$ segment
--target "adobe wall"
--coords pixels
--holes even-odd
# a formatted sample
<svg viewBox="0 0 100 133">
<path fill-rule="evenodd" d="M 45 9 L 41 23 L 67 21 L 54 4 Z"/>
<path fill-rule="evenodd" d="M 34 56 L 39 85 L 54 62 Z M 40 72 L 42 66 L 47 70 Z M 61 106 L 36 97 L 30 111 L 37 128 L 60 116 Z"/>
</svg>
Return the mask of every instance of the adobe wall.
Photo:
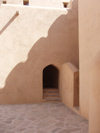
<svg viewBox="0 0 100 133">
<path fill-rule="evenodd" d="M 22 5 L 23 4 L 23 0 L 0 0 L 2 1 L 6 1 L 7 4 L 21 4 Z"/>
<path fill-rule="evenodd" d="M 41 0 L 28 0 L 29 1 L 29 6 L 57 7 L 57 8 L 63 8 L 63 3 L 64 1 L 69 1 L 69 0 L 42 0 L 42 3 Z M 19 5 L 23 5 L 23 0 L 6 0 L 7 1 L 7 4 L 19 4 Z M 3 0 L 2 0 L 3 1 Z M 26 1 L 27 1 L 27 0 Z"/>
<path fill-rule="evenodd" d="M 90 89 L 89 93 L 90 91 L 90 96 L 89 101 L 90 99 L 89 104 L 89 133 L 100 133 L 100 123 L 99 125 L 100 121 L 100 54 L 98 53 L 96 57 L 95 55 L 95 59 L 94 62 L 91 66 L 91 70 L 92 70 L 90 75 L 92 76 L 90 78 L 91 82 Z"/>
<path fill-rule="evenodd" d="M 89 0 L 80 0 L 79 3 L 79 46 L 80 66 L 80 106 L 81 112 L 84 116 L 88 118 L 88 117 L 90 113 L 90 117 L 92 124 L 90 124 L 93 128 L 98 126 L 99 128 L 100 129 L 100 125 L 98 125 L 100 122 L 100 120 L 95 120 L 99 118 L 100 118 L 100 109 L 98 109 L 100 102 L 100 81 L 99 82 L 100 76 L 99 68 L 100 54 L 99 56 L 100 50 L 100 16 L 99 18 L 100 12 L 100 1 L 98 0 L 93 1 Z M 100 130 L 95 130 L 91 130 L 90 133 L 99 133 L 100 131 Z M 89 100 L 90 101 L 90 105 L 89 102 Z M 89 114 L 89 110 L 90 110 L 90 112 Z M 97 62 L 98 59 L 98 64 Z M 89 99 L 90 96 L 90 100 Z M 90 106 L 90 109 L 89 108 Z"/>
<path fill-rule="evenodd" d="M 35 5 L 48 7 L 52 7 L 63 8 L 63 2 L 66 1 L 70 1 L 68 0 L 43 0 L 43 2 L 40 2 L 40 0 L 31 0 L 29 1 L 30 5 L 34 6 Z"/>
<path fill-rule="evenodd" d="M 61 87 L 60 91 L 62 102 L 66 105 L 72 109 L 75 107 L 79 107 L 79 73 L 78 69 L 72 64 L 70 63 L 66 63 L 62 65 L 61 72 Z"/>
<path fill-rule="evenodd" d="M 78 67 L 78 33 L 77 10 L 77 0 L 74 0 L 73 7 L 68 13 L 66 9 L 53 9 L 29 7 L 24 6 L 24 7 L 12 5 L 2 5 L 0 8 L 0 30 L 5 29 L 1 32 L 0 37 L 0 46 L 1 44 L 0 53 L 0 89 L 1 87 L 0 94 L 0 104 L 11 103 L 34 103 L 42 101 L 43 91 L 43 86 L 42 82 L 43 78 L 43 69 L 48 65 L 52 64 L 58 68 L 60 73 L 61 65 L 66 62 L 70 62 L 74 64 Z M 19 15 L 14 17 L 15 12 L 19 10 Z"/>
</svg>

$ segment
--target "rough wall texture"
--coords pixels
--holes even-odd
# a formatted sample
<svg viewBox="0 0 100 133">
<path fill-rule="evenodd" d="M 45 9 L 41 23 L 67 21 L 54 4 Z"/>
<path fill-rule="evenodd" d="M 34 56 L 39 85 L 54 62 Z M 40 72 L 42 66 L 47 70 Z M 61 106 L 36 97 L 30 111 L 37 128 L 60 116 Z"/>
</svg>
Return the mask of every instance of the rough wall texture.
<svg viewBox="0 0 100 133">
<path fill-rule="evenodd" d="M 99 62 L 97 63 L 96 59 L 100 59 L 100 16 L 99 18 L 100 13 L 100 9 L 99 4 L 100 6 L 100 1 L 98 0 L 93 1 L 89 0 L 80 0 L 79 3 L 79 44 L 81 45 L 79 45 L 80 67 L 80 106 L 81 112 L 84 116 L 88 118 L 89 110 L 89 103 L 89 94 L 92 96 L 90 101 L 92 102 L 92 108 L 90 110 L 92 110 L 96 114 L 92 114 L 93 118 L 100 118 L 100 110 L 98 116 L 98 112 L 94 111 L 97 107 L 97 111 L 98 110 L 97 106 L 97 101 L 100 105 L 100 91 L 98 91 L 96 89 L 100 89 L 100 85 L 99 87 L 97 81 L 91 79 L 97 79 L 97 76 L 100 80 L 99 70 L 98 73 L 96 76 L 93 73 L 96 71 L 97 67 L 95 66 L 99 64 Z M 92 122 L 94 122 L 97 126 L 100 123 L 100 121 L 95 123 L 95 119 L 92 119 Z M 100 131 L 99 129 L 99 132 L 92 130 L 94 131 L 90 133 L 99 133 Z M 99 100 L 94 99 L 98 97 L 99 94 Z M 91 86 L 95 86 L 94 89 L 92 89 L 93 87 Z M 94 123 L 92 123 L 92 127 L 94 127 L 93 124 Z M 97 93 L 93 93 L 96 92 L 98 92 L 98 95 Z M 99 108 L 100 106 L 98 104 L 98 106 Z M 94 66 L 96 67 L 93 67 Z M 100 127 L 99 128 L 100 130 Z"/>
<path fill-rule="evenodd" d="M 42 73 L 44 68 L 48 65 L 52 64 L 57 67 L 60 72 L 61 65 L 66 62 L 71 62 L 77 66 L 78 66 L 78 38 L 77 5 L 77 0 L 73 1 L 73 8 L 68 12 L 63 9 L 53 9 L 25 7 L 6 5 L 2 5 L 0 9 L 0 29 L 2 29 L 6 24 L 7 26 L 0 36 L 0 46 L 1 44 L 0 51 L 0 89 L 1 87 L 0 96 L 0 103 L 22 103 L 41 102 L 43 93 Z M 19 15 L 9 22 L 14 15 L 16 11 L 19 11 Z"/>
</svg>

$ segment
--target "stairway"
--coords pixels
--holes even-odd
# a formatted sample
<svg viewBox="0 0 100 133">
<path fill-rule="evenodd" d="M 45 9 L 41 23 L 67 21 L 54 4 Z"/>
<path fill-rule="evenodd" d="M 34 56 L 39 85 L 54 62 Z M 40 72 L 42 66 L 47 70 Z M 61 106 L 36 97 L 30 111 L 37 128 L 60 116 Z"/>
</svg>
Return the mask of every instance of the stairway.
<svg viewBox="0 0 100 133">
<path fill-rule="evenodd" d="M 59 101 L 57 102 L 61 101 L 60 98 L 59 94 L 59 90 L 55 88 L 47 88 L 46 90 L 46 87 L 43 91 L 43 97 L 45 101 Z"/>
</svg>

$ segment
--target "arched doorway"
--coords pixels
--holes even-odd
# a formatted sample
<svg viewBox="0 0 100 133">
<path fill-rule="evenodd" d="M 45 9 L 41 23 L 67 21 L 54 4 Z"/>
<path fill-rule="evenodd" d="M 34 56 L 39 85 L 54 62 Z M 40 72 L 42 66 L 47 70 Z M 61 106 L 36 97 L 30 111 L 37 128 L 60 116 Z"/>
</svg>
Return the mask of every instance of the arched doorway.
<svg viewBox="0 0 100 133">
<path fill-rule="evenodd" d="M 58 82 L 59 78 L 59 73 L 58 69 L 54 66 L 53 65 L 49 65 L 43 69 L 43 98 L 45 99 L 49 99 L 50 101 L 56 99 L 58 99 L 59 95 L 58 84 L 59 80 Z"/>
<path fill-rule="evenodd" d="M 53 88 L 57 89 L 58 87 L 58 69 L 52 65 L 48 65 L 50 66 L 45 67 L 43 71 L 43 88 L 45 89 L 49 88 Z"/>
</svg>

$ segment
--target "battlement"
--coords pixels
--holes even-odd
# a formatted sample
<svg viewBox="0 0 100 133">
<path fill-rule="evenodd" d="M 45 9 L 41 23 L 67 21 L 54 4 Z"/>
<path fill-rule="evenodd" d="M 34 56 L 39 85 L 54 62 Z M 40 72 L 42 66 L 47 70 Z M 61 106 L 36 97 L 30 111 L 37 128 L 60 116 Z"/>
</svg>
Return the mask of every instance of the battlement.
<svg viewBox="0 0 100 133">
<path fill-rule="evenodd" d="M 1 4 L 23 4 L 23 0 L 1 0 Z"/>
<path fill-rule="evenodd" d="M 42 6 L 46 7 L 44 6 L 48 7 L 52 7 L 65 8 L 69 7 L 69 3 L 70 4 L 72 0 L 42 0 L 42 3 L 41 0 L 1 0 L 1 4 L 16 4 L 20 5 L 33 6 Z"/>
</svg>

